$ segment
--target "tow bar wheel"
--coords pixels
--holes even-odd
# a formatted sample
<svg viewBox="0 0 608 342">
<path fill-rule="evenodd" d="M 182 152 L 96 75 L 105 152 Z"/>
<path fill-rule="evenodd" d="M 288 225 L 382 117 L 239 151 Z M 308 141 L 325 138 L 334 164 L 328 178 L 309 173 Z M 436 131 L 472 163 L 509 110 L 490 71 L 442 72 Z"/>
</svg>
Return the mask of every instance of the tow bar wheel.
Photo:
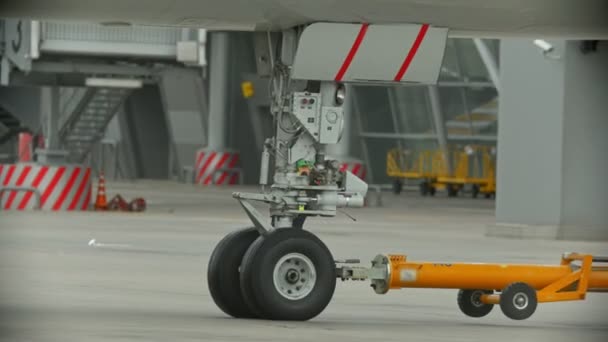
<svg viewBox="0 0 608 342">
<path fill-rule="evenodd" d="M 477 289 L 475 290 L 460 290 L 458 294 L 458 305 L 461 311 L 467 316 L 476 318 L 483 317 L 489 314 L 492 310 L 494 305 L 492 304 L 486 304 L 481 301 L 481 296 L 485 294 L 488 295 L 494 292 L 490 290 L 481 290 Z"/>
<path fill-rule="evenodd" d="M 322 241 L 310 232 L 300 229 L 287 228 L 276 230 L 264 236 L 260 236 L 251 246 L 243 258 L 241 266 L 241 290 L 247 304 L 253 312 L 259 312 L 263 318 L 274 320 L 290 320 L 303 321 L 313 318 L 322 312 L 332 299 L 336 284 L 335 264 L 332 255 Z"/>
<path fill-rule="evenodd" d="M 515 320 L 523 320 L 529 318 L 535 311 L 538 303 L 537 298 L 536 290 L 524 283 L 513 283 L 505 288 L 500 295 L 500 307 L 504 314 L 508 317 Z"/>
</svg>

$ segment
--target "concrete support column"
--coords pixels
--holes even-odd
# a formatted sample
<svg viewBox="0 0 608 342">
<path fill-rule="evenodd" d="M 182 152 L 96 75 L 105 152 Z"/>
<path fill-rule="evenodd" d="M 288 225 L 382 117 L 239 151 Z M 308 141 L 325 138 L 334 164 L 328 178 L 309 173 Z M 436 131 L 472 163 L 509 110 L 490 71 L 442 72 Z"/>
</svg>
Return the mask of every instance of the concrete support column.
<svg viewBox="0 0 608 342">
<path fill-rule="evenodd" d="M 555 48 L 551 58 L 547 57 L 529 40 L 508 39 L 501 43 L 501 85 L 498 142 L 496 220 L 498 224 L 488 228 L 488 234 L 494 236 L 555 238 L 562 239 L 608 239 L 608 183 L 606 179 L 608 172 L 608 111 L 608 44 L 600 41 L 597 52 L 582 53 L 578 41 L 549 41 Z"/>
<path fill-rule="evenodd" d="M 233 185 L 243 180 L 243 176 L 239 161 L 240 156 L 238 152 L 227 148 L 228 122 L 231 110 L 229 105 L 230 59 L 230 32 L 211 32 L 210 37 L 209 83 L 209 110 L 207 132 L 207 146 L 196 153 L 194 172 L 194 183 L 201 185 Z"/>
<path fill-rule="evenodd" d="M 172 147 L 169 151 L 172 166 L 170 174 L 177 174 L 179 180 L 187 181 L 191 179 L 190 174 L 185 178 L 195 167 L 194 159 L 198 149 L 204 145 L 205 135 L 204 121 L 206 106 L 206 99 L 200 73 L 197 69 L 174 68 L 165 71 L 160 84 L 160 89 L 165 111 L 167 126 Z"/>
<path fill-rule="evenodd" d="M 229 45 L 230 41 L 228 32 L 214 32 L 210 34 L 210 41 L 209 82 L 210 86 L 209 93 L 208 143 L 206 148 L 213 149 L 222 149 L 226 147 L 226 142 L 228 115 L 228 98 L 229 68 Z"/>
<path fill-rule="evenodd" d="M 435 132 L 437 134 L 438 144 L 443 154 L 445 162 L 447 166 L 449 172 L 451 173 L 452 167 L 451 161 L 449 157 L 448 151 L 447 132 L 446 134 L 445 124 L 441 107 L 439 92 L 437 86 L 428 86 L 428 93 L 430 102 L 431 112 L 433 116 L 433 120 L 434 124 Z"/>
<path fill-rule="evenodd" d="M 41 118 L 44 121 L 42 126 L 45 127 L 44 135 L 45 141 L 45 148 L 42 150 L 36 150 L 37 158 L 38 162 L 45 164 L 58 164 L 65 163 L 68 153 L 61 150 L 59 132 L 60 128 L 59 123 L 61 117 L 60 108 L 60 87 L 44 87 L 40 93 L 40 113 L 42 113 Z"/>
</svg>

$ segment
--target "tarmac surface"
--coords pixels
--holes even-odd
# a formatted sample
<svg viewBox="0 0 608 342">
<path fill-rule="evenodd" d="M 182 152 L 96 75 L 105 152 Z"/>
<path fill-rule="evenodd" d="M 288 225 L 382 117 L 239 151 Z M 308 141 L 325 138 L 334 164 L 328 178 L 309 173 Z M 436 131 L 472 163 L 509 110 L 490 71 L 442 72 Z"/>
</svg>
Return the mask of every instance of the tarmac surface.
<svg viewBox="0 0 608 342">
<path fill-rule="evenodd" d="M 535 314 L 527 321 L 513 321 L 505 317 L 497 306 L 486 318 L 475 319 L 464 316 L 456 306 L 456 290 L 411 289 L 396 290 L 384 295 L 376 295 L 366 282 L 339 282 L 332 302 L 321 315 L 308 322 L 280 322 L 232 319 L 223 314 L 213 303 L 206 286 L 206 264 L 216 243 L 228 232 L 251 224 L 230 193 L 236 188 L 203 189 L 181 184 L 148 181 L 129 184 L 107 183 L 108 197 L 120 192 L 127 199 L 142 195 L 149 203 L 145 213 L 30 213 L 0 212 L 0 341 L 360 341 L 608 341 L 608 294 L 589 294 L 586 301 L 540 304 Z M 413 192 L 397 196 L 386 192 L 382 206 L 345 210 L 358 220 L 353 221 L 343 214 L 333 219 L 311 219 L 305 226 L 324 240 L 336 258 L 360 258 L 365 265 L 378 253 L 402 253 L 416 261 L 459 262 L 558 263 L 562 252 L 571 251 L 608 255 L 608 242 L 590 242 L 500 239 L 483 236 L 486 226 L 494 223 L 494 200 L 463 198 L 447 198 L 443 193 L 434 198 L 422 198 Z"/>
</svg>

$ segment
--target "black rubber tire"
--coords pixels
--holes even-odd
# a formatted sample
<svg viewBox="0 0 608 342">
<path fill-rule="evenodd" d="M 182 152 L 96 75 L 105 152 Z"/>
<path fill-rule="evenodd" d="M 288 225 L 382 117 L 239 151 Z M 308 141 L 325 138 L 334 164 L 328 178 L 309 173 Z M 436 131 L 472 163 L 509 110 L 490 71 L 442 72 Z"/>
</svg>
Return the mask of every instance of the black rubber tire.
<svg viewBox="0 0 608 342">
<path fill-rule="evenodd" d="M 335 263 L 332 255 L 324 243 L 312 233 L 299 229 L 288 228 L 275 230 L 271 233 L 257 239 L 248 250 L 243 259 L 241 267 L 241 286 L 246 303 L 252 311 L 259 312 L 262 318 L 273 320 L 304 321 L 314 318 L 322 312 L 332 299 L 336 285 Z M 273 279 L 274 267 L 281 257 L 294 252 L 303 254 L 309 258 L 314 265 L 317 278 L 311 293 L 302 299 L 291 300 L 284 297 L 276 290 Z"/>
<path fill-rule="evenodd" d="M 447 184 L 446 187 L 447 193 L 449 198 L 450 197 L 457 197 L 458 193 L 458 188 L 456 185 L 452 184 Z"/>
<path fill-rule="evenodd" d="M 429 194 L 430 190 L 429 187 L 430 189 L 429 183 L 425 181 L 424 181 L 420 183 L 419 188 L 420 193 L 422 196 L 426 196 Z"/>
<path fill-rule="evenodd" d="M 307 217 L 306 215 L 297 215 L 293 220 L 293 228 L 303 229 L 304 224 Z"/>
<path fill-rule="evenodd" d="M 492 194 L 490 193 L 485 193 L 484 196 L 486 199 L 490 199 L 492 196 Z"/>
<path fill-rule="evenodd" d="M 460 310 L 467 316 L 476 318 L 483 317 L 489 314 L 493 310 L 494 305 L 490 304 L 484 304 L 479 301 L 479 296 L 482 294 L 493 294 L 493 290 L 459 290 L 457 300 Z"/>
<path fill-rule="evenodd" d="M 403 186 L 403 184 L 401 180 L 399 179 L 395 179 L 393 183 L 393 193 L 397 195 L 398 195 L 402 192 Z"/>
<path fill-rule="evenodd" d="M 436 192 L 436 188 L 432 186 L 430 186 L 429 189 L 429 193 L 431 196 L 435 196 Z"/>
<path fill-rule="evenodd" d="M 472 186 L 472 196 L 473 198 L 477 198 L 480 192 L 480 188 L 478 184 L 477 186 L 476 184 Z"/>
<path fill-rule="evenodd" d="M 529 318 L 536 310 L 538 304 L 536 290 L 524 283 L 513 283 L 506 287 L 502 292 L 500 296 L 500 306 L 503 313 L 508 317 L 514 320 L 523 320 Z M 517 307 L 515 303 L 515 297 L 525 295 L 528 304 L 521 308 Z"/>
<path fill-rule="evenodd" d="M 207 273 L 207 280 L 210 293 L 216 305 L 225 313 L 230 316 L 237 318 L 257 318 L 256 313 L 250 310 L 246 304 L 241 292 L 239 268 L 244 255 L 250 246 L 260 235 L 255 228 L 245 228 L 231 233 L 224 237 L 216 246 L 210 257 Z"/>
</svg>

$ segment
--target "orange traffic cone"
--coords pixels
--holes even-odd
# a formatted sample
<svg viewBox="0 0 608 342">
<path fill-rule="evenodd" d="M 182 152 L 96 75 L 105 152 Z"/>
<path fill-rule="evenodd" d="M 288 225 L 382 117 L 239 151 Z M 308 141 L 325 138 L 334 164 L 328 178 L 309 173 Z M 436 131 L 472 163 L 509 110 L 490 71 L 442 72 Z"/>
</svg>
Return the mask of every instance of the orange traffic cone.
<svg viewBox="0 0 608 342">
<path fill-rule="evenodd" d="M 95 204 L 94 206 L 95 210 L 107 210 L 108 206 L 106 195 L 105 186 L 105 178 L 103 172 L 101 172 L 99 176 L 98 191 Z"/>
</svg>

